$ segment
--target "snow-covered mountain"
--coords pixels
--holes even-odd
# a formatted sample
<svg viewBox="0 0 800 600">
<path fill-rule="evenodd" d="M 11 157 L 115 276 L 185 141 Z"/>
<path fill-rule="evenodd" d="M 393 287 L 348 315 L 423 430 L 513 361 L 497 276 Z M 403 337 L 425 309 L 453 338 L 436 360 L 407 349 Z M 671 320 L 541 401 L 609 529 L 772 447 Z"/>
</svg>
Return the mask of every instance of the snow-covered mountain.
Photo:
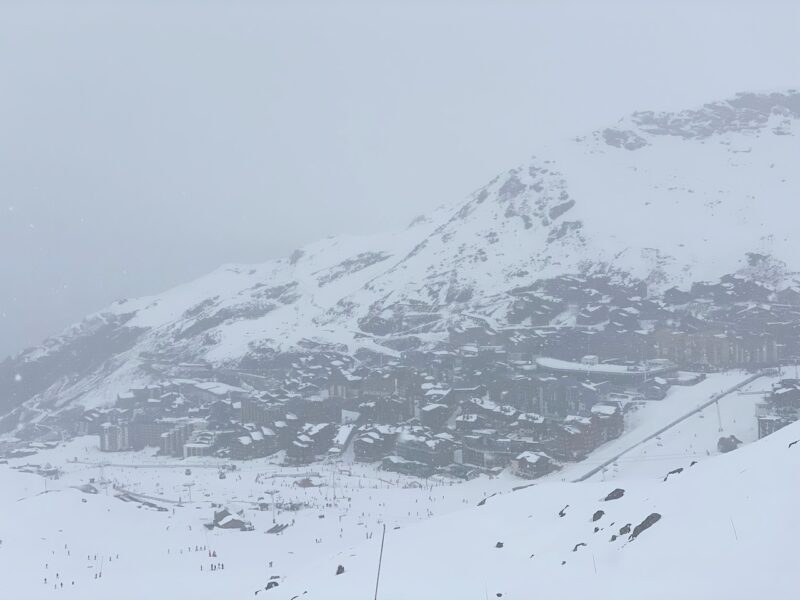
<svg viewBox="0 0 800 600">
<path fill-rule="evenodd" d="M 118 302 L 37 347 L 0 364 L 0 415 L 25 402 L 31 407 L 58 408 L 78 399 L 87 406 L 112 401 L 115 393 L 151 379 L 145 364 L 155 356 L 175 362 L 203 360 L 229 365 L 254 354 L 318 345 L 335 345 L 352 353 L 361 348 L 397 351 L 396 338 L 412 335 L 422 344 L 444 338 L 448 327 L 475 313 L 504 324 L 514 300 L 509 292 L 548 277 L 571 273 L 603 273 L 615 278 L 646 281 L 649 292 L 738 272 L 774 283 L 800 269 L 800 237 L 794 235 L 800 190 L 797 165 L 800 154 L 800 91 L 769 94 L 748 94 L 677 113 L 636 112 L 616 124 L 541 150 L 526 163 L 500 175 L 465 199 L 441 206 L 401 231 L 383 235 L 327 238 L 296 251 L 289 257 L 251 266 L 231 265 L 159 295 Z"/>
</svg>

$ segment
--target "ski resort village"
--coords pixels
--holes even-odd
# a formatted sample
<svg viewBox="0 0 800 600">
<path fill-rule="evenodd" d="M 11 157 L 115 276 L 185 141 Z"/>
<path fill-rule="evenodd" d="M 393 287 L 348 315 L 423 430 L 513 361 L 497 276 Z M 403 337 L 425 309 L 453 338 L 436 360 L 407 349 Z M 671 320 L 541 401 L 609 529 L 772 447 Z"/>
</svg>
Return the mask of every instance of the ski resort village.
<svg viewBox="0 0 800 600">
<path fill-rule="evenodd" d="M 606 502 L 631 496 L 625 480 L 643 488 L 681 478 L 684 470 L 746 446 L 793 423 L 800 415 L 800 387 L 792 338 L 768 326 L 800 309 L 781 295 L 732 278 L 646 301 L 639 290 L 612 286 L 606 281 L 566 277 L 520 292 L 520 306 L 559 325 L 500 327 L 485 318 L 471 317 L 435 348 L 392 353 L 363 352 L 354 357 L 343 348 L 311 347 L 279 357 L 266 367 L 219 368 L 205 362 L 171 364 L 165 356 L 146 356 L 144 363 L 157 383 L 123 390 L 98 407 L 74 407 L 30 420 L 2 441 L 3 503 L 14 519 L 3 522 L 0 549 L 11 580 L 24 589 L 40 589 L 29 598 L 140 598 L 147 588 L 135 572 L 175 579 L 176 597 L 293 597 L 317 590 L 313 598 L 350 598 L 365 594 L 379 539 L 393 545 L 401 530 L 446 514 L 452 527 L 473 527 L 470 511 L 489 512 L 546 485 L 550 517 L 565 521 L 579 501 L 566 485 L 591 484 L 589 496 L 609 496 L 585 515 L 590 533 L 575 533 L 557 566 L 567 568 L 591 540 L 647 538 L 647 528 L 672 528 L 669 515 L 637 508 L 624 516 L 606 517 Z M 496 539 L 482 539 L 488 566 L 522 542 L 496 522 Z M 495 597 L 529 597 L 496 582 Z M 416 598 L 470 597 L 464 594 L 414 592 Z M 543 499 L 531 498 L 531 503 L 507 509 L 527 513 Z M 523 551 L 534 562 L 536 533 Z M 520 527 L 529 527 L 531 514 L 518 515 Z M 563 507 L 550 500 L 562 488 Z M 706 310 L 712 293 L 719 312 Z M 464 548 L 441 548 L 455 558 Z"/>
<path fill-rule="evenodd" d="M 465 600 L 556 598 L 588 600 L 789 600 L 800 596 L 796 549 L 800 527 L 800 250 L 797 220 L 800 92 L 746 93 L 675 113 L 636 112 L 607 128 L 564 141 L 499 176 L 461 201 L 440 206 L 396 233 L 330 237 L 259 265 L 229 265 L 158 295 L 118 301 L 38 345 L 0 362 L 0 586 L 8 600 L 76 599 Z"/>
<path fill-rule="evenodd" d="M 622 435 L 636 411 L 691 389 L 712 374 L 742 368 L 756 375 L 786 368 L 786 379 L 767 392 L 749 418 L 762 437 L 797 418 L 800 407 L 800 380 L 792 378 L 791 357 L 800 355 L 794 331 L 773 324 L 800 317 L 800 303 L 778 303 L 784 295 L 729 276 L 716 285 L 695 285 L 690 292 L 668 291 L 664 301 L 645 300 L 641 290 L 603 280 L 566 277 L 542 283 L 540 289 L 520 291 L 520 308 L 562 325 L 499 327 L 488 318 L 468 317 L 464 326 L 450 330 L 448 340 L 429 350 L 405 350 L 389 355 L 366 353 L 352 357 L 345 348 L 320 347 L 281 356 L 262 367 L 216 368 L 207 363 L 170 364 L 165 356 L 144 357 L 157 383 L 120 392 L 98 408 L 75 407 L 31 422 L 14 433 L 18 441 L 6 445 L 6 457 L 29 454 L 36 448 L 78 436 L 92 436 L 101 452 L 112 453 L 151 448 L 159 456 L 181 459 L 209 457 L 237 462 L 270 457 L 292 467 L 328 461 L 378 464 L 382 470 L 426 478 L 436 475 L 464 479 L 508 471 L 531 480 L 588 457 L 595 449 Z M 701 319 L 696 312 L 712 299 L 720 308 Z"/>
</svg>

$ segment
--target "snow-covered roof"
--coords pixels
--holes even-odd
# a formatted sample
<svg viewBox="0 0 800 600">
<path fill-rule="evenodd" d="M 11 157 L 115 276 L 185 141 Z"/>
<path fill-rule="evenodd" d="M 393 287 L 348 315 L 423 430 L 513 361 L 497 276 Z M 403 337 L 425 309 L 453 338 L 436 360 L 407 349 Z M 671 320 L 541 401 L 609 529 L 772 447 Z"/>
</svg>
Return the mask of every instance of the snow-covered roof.
<svg viewBox="0 0 800 600">
<path fill-rule="evenodd" d="M 649 374 L 669 372 L 675 368 L 673 364 L 652 364 L 621 365 L 604 363 L 596 364 L 588 364 L 543 357 L 535 359 L 537 364 L 540 368 L 556 371 L 567 372 L 579 372 L 603 375 L 613 375 L 626 374 L 631 375 L 648 373 Z"/>
<path fill-rule="evenodd" d="M 444 404 L 435 403 L 431 403 L 426 405 L 420 409 L 425 412 L 428 412 L 436 410 L 446 409 L 450 408 L 448 406 Z"/>
<path fill-rule="evenodd" d="M 593 414 L 608 416 L 613 416 L 619 412 L 618 408 L 610 405 L 604 404 L 596 404 L 590 409 Z"/>
<path fill-rule="evenodd" d="M 242 388 L 221 382 L 216 382 L 210 381 L 206 382 L 194 383 L 194 386 L 198 389 L 208 392 L 217 396 L 225 396 L 232 393 L 247 393 L 247 391 Z"/>
<path fill-rule="evenodd" d="M 523 461 L 527 462 L 531 464 L 535 464 L 542 460 L 546 461 L 550 459 L 546 454 L 538 452 L 529 451 L 525 451 L 516 456 L 515 460 L 519 461 Z"/>
</svg>

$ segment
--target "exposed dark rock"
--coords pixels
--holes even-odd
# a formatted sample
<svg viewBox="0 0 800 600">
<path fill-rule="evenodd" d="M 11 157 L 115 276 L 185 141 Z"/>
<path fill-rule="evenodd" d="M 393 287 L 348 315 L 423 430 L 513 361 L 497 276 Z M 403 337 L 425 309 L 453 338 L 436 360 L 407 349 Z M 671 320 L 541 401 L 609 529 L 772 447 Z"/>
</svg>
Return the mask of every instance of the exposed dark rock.
<svg viewBox="0 0 800 600">
<path fill-rule="evenodd" d="M 391 255 L 381 252 L 364 252 L 352 258 L 348 258 L 330 269 L 317 280 L 320 286 L 326 285 L 342 277 L 362 270 L 380 262 L 387 260 Z"/>
<path fill-rule="evenodd" d="M 498 191 L 497 198 L 501 201 L 505 201 L 516 196 L 525 191 L 526 187 L 519 179 L 516 173 L 512 173 Z"/>
<path fill-rule="evenodd" d="M 487 500 L 498 494 L 496 493 L 494 493 L 490 495 L 483 499 L 478 502 L 477 506 L 483 506 L 485 505 Z"/>
<path fill-rule="evenodd" d="M 455 282 L 453 282 L 448 289 L 445 301 L 448 303 L 464 303 L 469 301 L 473 296 L 474 290 L 470 287 L 464 286 L 460 286 Z"/>
<path fill-rule="evenodd" d="M 605 143 L 611 146 L 631 150 L 636 150 L 648 145 L 648 143 L 644 138 L 632 131 L 628 130 L 604 129 L 602 133 Z"/>
<path fill-rule="evenodd" d="M 215 296 L 199 303 L 191 308 L 186 310 L 183 314 L 183 319 L 191 319 L 200 315 L 204 312 L 214 307 L 217 303 L 219 299 L 219 296 Z"/>
<path fill-rule="evenodd" d="M 547 243 L 552 243 L 566 236 L 571 233 L 580 231 L 583 225 L 581 221 L 562 221 L 558 227 L 554 227 L 550 229 L 547 239 Z"/>
<path fill-rule="evenodd" d="M 572 199 L 567 200 L 567 201 L 552 207 L 548 212 L 548 216 L 550 220 L 554 220 L 561 216 L 569 210 L 575 205 L 575 201 Z"/>
<path fill-rule="evenodd" d="M 652 135 L 664 135 L 680 137 L 686 139 L 705 139 L 715 135 L 738 131 L 757 131 L 768 126 L 771 115 L 783 115 L 797 118 L 800 113 L 800 93 L 793 91 L 785 93 L 759 94 L 743 93 L 727 101 L 710 103 L 697 110 L 686 110 L 674 113 L 656 113 L 648 111 L 634 113 L 633 120 L 642 132 Z"/>
<path fill-rule="evenodd" d="M 635 527 L 629 538 L 630 541 L 635 540 L 641 533 L 649 528 L 661 519 L 661 515 L 657 513 L 651 513 L 645 520 Z"/>
<path fill-rule="evenodd" d="M 618 488 L 609 493 L 604 499 L 604 501 L 609 501 L 618 499 L 623 497 L 625 492 L 624 489 Z"/>
<path fill-rule="evenodd" d="M 719 438 L 717 446 L 719 452 L 724 453 L 730 452 L 738 448 L 738 447 L 742 442 L 734 434 L 729 436 L 724 436 Z"/>
<path fill-rule="evenodd" d="M 253 296 L 263 300 L 276 300 L 283 304 L 291 304 L 299 297 L 296 293 L 298 283 L 294 281 L 292 283 L 269 287 L 263 284 L 259 284 L 253 287 L 254 292 Z"/>
</svg>

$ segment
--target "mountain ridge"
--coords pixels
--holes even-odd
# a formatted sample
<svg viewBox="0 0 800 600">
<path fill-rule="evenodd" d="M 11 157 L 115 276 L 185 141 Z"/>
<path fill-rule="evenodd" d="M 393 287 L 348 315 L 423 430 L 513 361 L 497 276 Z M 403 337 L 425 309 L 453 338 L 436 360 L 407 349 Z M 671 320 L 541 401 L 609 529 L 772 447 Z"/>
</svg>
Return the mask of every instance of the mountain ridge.
<svg viewBox="0 0 800 600">
<path fill-rule="evenodd" d="M 117 302 L 36 347 L 0 363 L 0 416 L 26 403 L 57 409 L 77 397 L 88 406 L 110 402 L 119 390 L 151 380 L 141 356 L 160 354 L 175 362 L 201 360 L 231 366 L 252 353 L 291 351 L 309 344 L 354 353 L 360 349 L 396 356 L 399 338 L 413 337 L 422 346 L 440 342 L 469 315 L 478 315 L 500 324 L 512 324 L 515 299 L 512 291 L 548 278 L 571 274 L 596 275 L 645 284 L 648 295 L 656 296 L 671 286 L 682 286 L 735 273 L 775 287 L 786 284 L 799 269 L 800 243 L 793 241 L 794 226 L 788 216 L 800 194 L 793 157 L 800 155 L 800 92 L 789 90 L 764 94 L 742 93 L 728 100 L 674 113 L 637 112 L 608 127 L 545 149 L 525 163 L 499 175 L 464 199 L 440 206 L 402 230 L 385 234 L 329 237 L 299 249 L 290 256 L 255 265 L 229 265 L 160 294 Z"/>
</svg>

